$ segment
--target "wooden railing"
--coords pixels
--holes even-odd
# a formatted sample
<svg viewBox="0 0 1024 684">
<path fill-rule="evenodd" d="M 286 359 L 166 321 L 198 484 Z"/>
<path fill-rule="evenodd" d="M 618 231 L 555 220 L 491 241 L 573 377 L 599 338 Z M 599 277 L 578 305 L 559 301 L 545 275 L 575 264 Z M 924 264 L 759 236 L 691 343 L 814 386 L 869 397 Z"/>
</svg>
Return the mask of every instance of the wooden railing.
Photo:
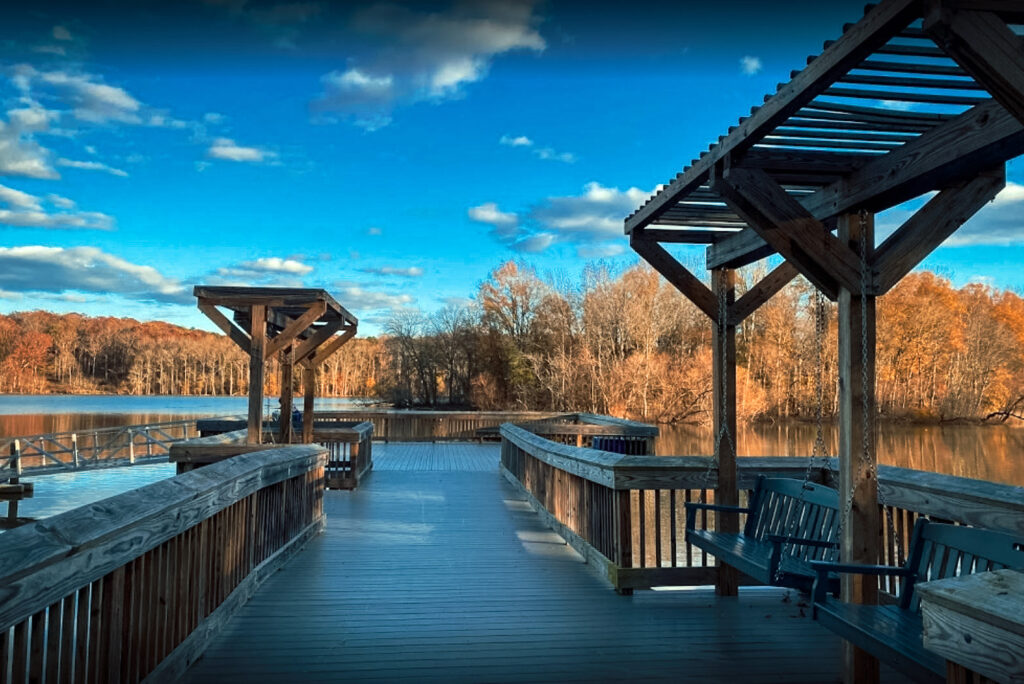
<svg viewBox="0 0 1024 684">
<path fill-rule="evenodd" d="M 474 412 L 408 410 L 361 410 L 357 411 L 316 412 L 316 423 L 367 421 L 373 423 L 375 440 L 400 442 L 415 441 L 470 441 L 478 439 L 477 431 L 483 428 L 496 428 L 503 423 L 539 420 L 567 414 L 528 411 L 512 412 L 482 411 Z"/>
<path fill-rule="evenodd" d="M 19 445 L 16 439 L 9 447 L 9 457 L 4 461 L 0 461 L 0 503 L 6 502 L 7 508 L 6 516 L 0 518 L 0 530 L 11 529 L 27 522 L 32 519 L 19 517 L 19 504 L 21 500 L 32 497 L 34 493 L 34 487 L 32 483 L 22 482 L 21 477 L 23 471 Z"/>
<path fill-rule="evenodd" d="M 284 447 L 240 456 L 0 534 L 0 682 L 128 682 L 173 680 L 200 656 L 210 638 L 263 581 L 323 527 L 324 449 L 313 445 Z"/>
<path fill-rule="evenodd" d="M 630 456 L 554 443 L 518 426 L 502 425 L 501 465 L 504 476 L 523 490 L 545 521 L 609 578 L 618 591 L 662 585 L 705 585 L 715 582 L 714 558 L 685 543 L 685 501 L 713 500 L 717 477 L 712 459 L 705 457 Z M 887 563 L 899 561 L 901 551 L 907 549 L 914 518 L 918 515 L 1024 533 L 1024 488 L 885 466 L 878 469 L 883 500 L 896 514 L 892 525 L 882 521 Z M 819 462 L 808 471 L 808 459 L 793 457 L 742 457 L 737 460 L 742 506 L 759 475 L 804 479 L 809 471 L 812 481 L 835 485 L 837 461 Z M 698 516 L 697 528 L 715 529 L 717 522 L 713 513 Z"/>
<path fill-rule="evenodd" d="M 6 460 L 14 456 L 15 449 L 25 473 L 40 473 L 78 469 L 129 465 L 137 463 L 166 461 L 171 444 L 196 435 L 196 419 L 188 419 L 127 426 L 45 434 L 13 438 L 0 438 L 0 468 L 4 467 Z"/>
<path fill-rule="evenodd" d="M 345 422 L 337 421 L 322 423 L 317 420 L 313 434 L 313 442 L 327 449 L 328 457 L 325 473 L 325 487 L 335 489 L 355 489 L 359 482 L 373 467 L 372 452 L 373 426 L 368 422 Z M 256 446 L 246 444 L 247 430 L 241 427 L 230 432 L 215 432 L 203 437 L 176 443 L 170 449 L 169 461 L 177 464 L 177 472 L 182 473 L 244 453 L 273 447 L 277 431 L 267 426 L 264 433 L 264 444 Z M 244 421 L 221 421 L 217 423 L 222 427 L 236 427 Z"/>
<path fill-rule="evenodd" d="M 360 481 L 373 467 L 372 453 L 373 425 L 369 421 L 357 422 L 333 422 L 323 428 L 318 421 L 314 426 L 313 440 L 328 449 L 329 457 L 326 469 L 326 487 L 333 489 L 355 489 Z"/>
<path fill-rule="evenodd" d="M 553 442 L 579 447 L 584 447 L 631 455 L 649 455 L 655 453 L 654 444 L 660 430 L 655 426 L 633 421 L 588 413 L 574 413 L 560 415 L 538 420 L 514 422 L 515 425 Z M 477 429 L 477 437 L 500 439 L 500 426 Z"/>
</svg>

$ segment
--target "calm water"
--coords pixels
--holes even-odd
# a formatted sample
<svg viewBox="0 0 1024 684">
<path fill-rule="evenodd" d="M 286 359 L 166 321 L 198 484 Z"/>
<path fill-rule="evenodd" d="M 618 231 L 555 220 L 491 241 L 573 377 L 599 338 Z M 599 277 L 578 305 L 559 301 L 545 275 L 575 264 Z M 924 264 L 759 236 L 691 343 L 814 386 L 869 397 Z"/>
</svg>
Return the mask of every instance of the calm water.
<svg viewBox="0 0 1024 684">
<path fill-rule="evenodd" d="M 930 426 L 889 424 L 880 426 L 877 445 L 879 461 L 885 464 L 1015 485 L 1024 487 L 1024 427 L 963 425 Z M 794 424 L 749 426 L 739 429 L 736 452 L 741 456 L 808 456 L 812 454 L 817 428 L 811 424 Z M 707 455 L 713 453 L 714 436 L 711 429 L 700 429 L 689 426 L 661 426 L 661 434 L 655 447 L 659 455 Z M 830 456 L 837 456 L 838 437 L 834 426 L 825 426 L 824 435 Z"/>
<path fill-rule="evenodd" d="M 203 417 L 246 414 L 247 408 L 247 397 L 127 396 L 90 395 L 0 395 L 0 437 L 20 436 L 184 419 L 192 417 Z M 364 404 L 366 400 L 341 398 L 317 398 L 315 405 L 318 410 L 342 410 Z M 278 405 L 276 398 L 265 401 L 265 411 L 268 416 Z"/>
<path fill-rule="evenodd" d="M 0 396 L 0 436 L 15 436 L 180 419 L 189 417 L 245 414 L 245 397 L 85 396 L 5 396 Z M 990 426 L 928 426 L 882 425 L 879 432 L 879 457 L 882 463 L 1024 486 L 1024 427 Z M 169 464 L 154 464 L 122 468 L 31 477 L 36 484 L 35 497 L 21 502 L 22 516 L 46 517 L 174 475 L 174 467 Z M 815 436 L 815 426 L 805 424 L 742 427 L 737 442 L 739 455 L 810 456 Z M 706 455 L 713 452 L 713 431 L 689 426 L 663 426 L 656 447 L 660 455 Z M 317 399 L 317 409 L 341 410 L 366 404 L 364 400 L 340 399 Z M 826 426 L 825 436 L 830 456 L 837 453 L 837 438 L 834 428 Z M 276 408 L 276 399 L 267 408 Z"/>
</svg>

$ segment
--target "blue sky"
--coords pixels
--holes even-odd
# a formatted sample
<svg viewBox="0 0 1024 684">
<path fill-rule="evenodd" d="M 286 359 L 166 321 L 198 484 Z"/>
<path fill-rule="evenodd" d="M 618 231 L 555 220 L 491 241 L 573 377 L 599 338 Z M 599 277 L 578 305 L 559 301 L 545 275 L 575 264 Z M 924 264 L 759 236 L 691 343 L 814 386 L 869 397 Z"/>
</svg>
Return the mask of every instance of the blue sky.
<svg viewBox="0 0 1024 684">
<path fill-rule="evenodd" d="M 622 232 L 622 218 L 763 98 L 861 13 L 862 2 L 809 3 L 801 7 L 752 2 L 684 3 L 439 2 L 414 4 L 184 0 L 180 2 L 4 3 L 0 22 L 0 313 L 38 308 L 160 320 L 212 329 L 193 304 L 191 286 L 198 283 L 325 287 L 362 320 L 362 334 L 373 334 L 391 312 L 408 309 L 428 311 L 472 295 L 491 269 L 507 258 L 523 257 L 543 271 L 575 277 L 589 259 L 636 263 Z M 1013 162 L 1009 190 L 925 263 L 960 284 L 977 279 L 1002 288 L 1024 289 L 1019 209 L 1024 206 L 1020 163 Z M 882 224 L 900 219 L 897 209 Z"/>
</svg>

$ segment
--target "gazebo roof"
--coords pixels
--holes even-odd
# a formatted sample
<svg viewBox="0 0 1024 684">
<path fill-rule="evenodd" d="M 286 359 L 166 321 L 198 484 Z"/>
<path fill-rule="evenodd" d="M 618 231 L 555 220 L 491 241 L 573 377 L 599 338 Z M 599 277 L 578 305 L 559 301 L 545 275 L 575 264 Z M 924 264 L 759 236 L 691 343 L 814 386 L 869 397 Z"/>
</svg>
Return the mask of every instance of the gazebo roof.
<svg viewBox="0 0 1024 684">
<path fill-rule="evenodd" d="M 358 325 L 358 319 L 344 308 L 326 290 L 311 288 L 289 288 L 210 286 L 199 285 L 194 287 L 194 296 L 232 311 L 235 322 L 245 331 L 251 328 L 251 306 L 256 305 L 266 306 L 268 314 L 268 331 L 271 337 L 283 331 L 291 321 L 298 320 L 310 310 L 311 305 L 322 301 L 325 306 L 323 313 L 296 335 L 301 339 L 306 339 L 322 328 L 330 325 L 334 330 Z"/>
<path fill-rule="evenodd" d="M 1024 130 L 1013 91 L 1019 88 L 1019 37 L 1007 24 L 1024 23 L 1024 9 L 1020 3 L 974 0 L 945 0 L 942 10 L 925 17 L 927 4 L 916 0 L 890 0 L 869 6 L 860 22 L 846 26 L 839 40 L 825 42 L 824 51 L 778 89 L 625 220 L 625 233 L 660 242 L 708 244 L 707 268 L 739 267 L 775 252 L 724 200 L 714 178 L 735 169 L 763 172 L 827 229 L 834 229 L 835 216 L 855 210 L 881 211 L 930 191 L 947 188 L 983 173 L 1024 152 Z M 971 59 L 980 42 L 986 45 L 982 59 Z M 1011 82 L 1005 93 L 991 83 Z"/>
</svg>

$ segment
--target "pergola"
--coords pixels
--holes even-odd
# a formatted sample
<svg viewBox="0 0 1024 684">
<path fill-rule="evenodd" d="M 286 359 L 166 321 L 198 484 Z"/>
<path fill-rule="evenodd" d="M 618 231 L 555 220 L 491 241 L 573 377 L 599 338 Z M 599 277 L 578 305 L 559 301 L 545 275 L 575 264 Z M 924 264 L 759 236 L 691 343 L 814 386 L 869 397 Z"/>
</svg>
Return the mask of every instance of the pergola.
<svg viewBox="0 0 1024 684">
<path fill-rule="evenodd" d="M 735 327 L 799 273 L 839 306 L 839 343 L 841 554 L 845 562 L 876 563 L 879 557 L 879 512 L 874 441 L 875 302 L 1005 186 L 1005 161 L 1024 153 L 1024 40 L 1010 25 L 1024 23 L 1024 2 L 1005 0 L 887 0 L 867 8 L 865 15 L 796 73 L 624 221 L 631 247 L 714 321 L 716 434 L 724 424 L 735 435 Z M 876 245 L 873 214 L 933 191 L 937 193 L 891 235 Z M 734 441 L 722 440 L 717 450 L 719 472 L 716 496 L 721 504 L 738 502 Z M 710 288 L 675 259 L 661 243 L 706 244 L 706 267 L 712 272 Z M 785 261 L 737 299 L 734 269 L 776 253 Z M 877 662 L 855 649 L 846 649 L 846 673 L 850 682 L 878 679 Z M 878 598 L 875 584 L 843 580 L 843 600 L 873 604 Z M 736 575 L 722 568 L 717 589 L 724 594 L 736 593 Z M 726 530 L 738 531 L 738 520 L 723 521 Z"/>
<path fill-rule="evenodd" d="M 292 442 L 292 399 L 293 371 L 296 364 L 301 367 L 304 396 L 303 443 L 311 443 L 313 436 L 315 381 L 315 369 L 356 334 L 358 320 L 323 289 L 242 287 L 216 287 L 199 285 L 194 288 L 200 310 L 249 355 L 248 444 L 259 444 L 262 439 L 264 382 L 266 361 L 278 354 L 280 364 L 281 416 L 278 439 L 285 444 Z M 218 307 L 231 310 L 231 320 Z"/>
</svg>

